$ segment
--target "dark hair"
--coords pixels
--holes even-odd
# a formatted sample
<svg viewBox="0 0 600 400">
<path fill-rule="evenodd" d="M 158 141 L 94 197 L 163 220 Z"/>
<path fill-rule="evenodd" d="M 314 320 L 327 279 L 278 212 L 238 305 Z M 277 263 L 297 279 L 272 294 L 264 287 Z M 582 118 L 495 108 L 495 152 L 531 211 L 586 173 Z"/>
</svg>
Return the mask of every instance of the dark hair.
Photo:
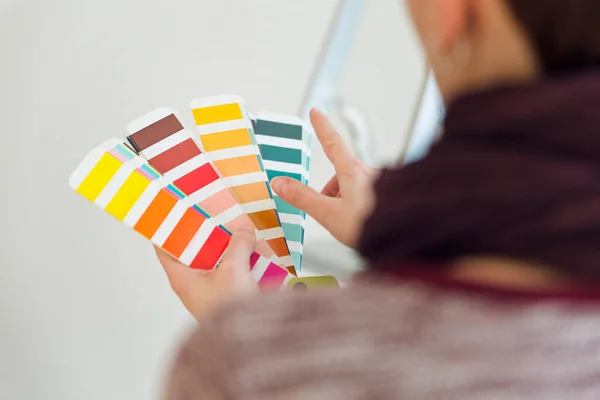
<svg viewBox="0 0 600 400">
<path fill-rule="evenodd" d="M 580 69 L 586 69 L 600 66 L 600 0 L 545 0 L 541 1 L 529 0 L 506 0 L 518 20 L 528 35 L 537 53 L 543 69 L 546 74 L 560 73 Z"/>
</svg>

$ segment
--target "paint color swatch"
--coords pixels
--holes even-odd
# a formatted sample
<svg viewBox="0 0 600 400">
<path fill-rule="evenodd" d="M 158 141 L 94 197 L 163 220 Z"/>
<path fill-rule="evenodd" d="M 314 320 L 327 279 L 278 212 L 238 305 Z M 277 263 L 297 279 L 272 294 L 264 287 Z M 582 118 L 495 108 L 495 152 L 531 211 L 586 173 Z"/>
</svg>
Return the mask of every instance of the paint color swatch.
<svg viewBox="0 0 600 400">
<path fill-rule="evenodd" d="M 151 112 L 131 123 L 128 127 L 129 135 L 127 139 L 134 149 L 142 156 L 161 174 L 170 182 L 190 198 L 190 202 L 198 205 L 210 215 L 214 224 L 223 226 L 231 232 L 241 229 L 256 230 L 256 226 L 248 216 L 212 165 L 208 161 L 194 140 L 193 135 L 184 125 L 180 117 L 172 109 L 162 108 Z M 279 258 L 265 240 L 257 240 L 257 252 L 279 264 Z"/>
<path fill-rule="evenodd" d="M 269 181 L 277 177 L 284 176 L 297 180 L 308 185 L 308 168 L 310 160 L 309 141 L 313 134 L 311 129 L 298 117 L 264 113 L 259 115 L 253 120 L 256 139 Z M 304 237 L 305 213 L 285 202 L 274 193 L 274 199 L 288 246 L 297 271 L 301 271 Z"/>
<path fill-rule="evenodd" d="M 289 271 L 295 273 L 294 263 L 289 250 L 268 182 L 268 178 L 261 160 L 260 152 L 256 143 L 252 123 L 242 99 L 236 96 L 225 95 L 194 100 L 191 105 L 192 111 L 199 133 L 199 138 L 205 155 L 214 166 L 259 231 L 259 238 L 265 239 Z"/>
<path fill-rule="evenodd" d="M 229 242 L 230 234 L 227 230 L 212 223 L 209 215 L 198 206 L 190 205 L 189 200 L 178 188 L 172 185 L 154 169 L 119 139 L 111 139 L 89 153 L 71 176 L 70 185 L 77 192 L 106 211 L 186 265 L 192 268 L 208 270 L 214 268 L 222 256 Z M 257 280 L 261 288 L 279 287 L 293 278 L 288 272 L 255 252 L 250 261 L 251 273 Z"/>
<path fill-rule="evenodd" d="M 329 276 L 321 276 L 319 277 L 309 277 L 295 278 L 289 281 L 288 286 L 290 290 L 299 292 L 306 291 L 322 290 L 333 289 L 338 289 L 341 287 L 335 277 Z"/>
<path fill-rule="evenodd" d="M 312 145 L 315 134 L 313 129 L 305 123 L 304 128 L 303 145 L 303 164 L 305 168 L 305 173 L 304 178 L 302 182 L 306 185 L 310 185 L 311 158 L 312 150 Z M 306 220 L 307 216 L 306 212 L 302 211 L 303 227 L 307 226 L 306 225 Z M 305 233 L 305 229 L 303 229 L 302 234 L 302 242 L 304 245 Z"/>
</svg>

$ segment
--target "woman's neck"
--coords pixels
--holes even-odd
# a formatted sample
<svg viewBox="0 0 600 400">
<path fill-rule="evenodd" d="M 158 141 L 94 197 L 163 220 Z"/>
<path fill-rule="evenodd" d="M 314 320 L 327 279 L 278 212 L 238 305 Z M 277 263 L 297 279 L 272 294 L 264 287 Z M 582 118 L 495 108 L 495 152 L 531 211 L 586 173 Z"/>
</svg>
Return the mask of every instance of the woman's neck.
<svg viewBox="0 0 600 400">
<path fill-rule="evenodd" d="M 564 275 L 557 272 L 555 268 L 534 263 L 497 257 L 481 256 L 471 256 L 458 259 L 453 263 L 449 271 L 450 277 L 466 283 L 488 286 L 504 289 L 535 291 L 559 290 L 573 287 L 573 283 L 566 279 Z"/>
</svg>

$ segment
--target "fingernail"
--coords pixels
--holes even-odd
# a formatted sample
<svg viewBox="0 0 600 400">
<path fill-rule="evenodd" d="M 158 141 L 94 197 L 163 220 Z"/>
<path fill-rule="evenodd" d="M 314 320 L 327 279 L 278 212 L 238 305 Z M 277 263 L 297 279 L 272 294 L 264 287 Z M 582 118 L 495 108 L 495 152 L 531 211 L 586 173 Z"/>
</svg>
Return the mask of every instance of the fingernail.
<svg viewBox="0 0 600 400">
<path fill-rule="evenodd" d="M 274 178 L 271 182 L 271 187 L 276 194 L 281 195 L 279 196 L 285 195 L 285 189 L 288 184 L 288 180 L 287 179 L 282 177 Z"/>
</svg>

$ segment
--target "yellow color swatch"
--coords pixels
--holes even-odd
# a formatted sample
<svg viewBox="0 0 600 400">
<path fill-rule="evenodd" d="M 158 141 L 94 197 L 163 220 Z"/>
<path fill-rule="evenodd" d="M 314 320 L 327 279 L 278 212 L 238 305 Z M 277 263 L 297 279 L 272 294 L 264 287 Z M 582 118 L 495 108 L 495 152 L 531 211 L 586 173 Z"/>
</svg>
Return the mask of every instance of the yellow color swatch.
<svg viewBox="0 0 600 400">
<path fill-rule="evenodd" d="M 83 181 L 76 191 L 90 201 L 94 202 L 99 195 L 112 178 L 117 172 L 123 163 L 112 155 L 105 153 Z"/>
<path fill-rule="evenodd" d="M 134 171 L 128 178 L 107 206 L 105 210 L 116 218 L 122 221 L 126 216 L 134 205 L 138 200 L 146 189 L 150 183 L 150 180 L 138 172 Z"/>
<path fill-rule="evenodd" d="M 227 104 L 193 109 L 192 111 L 197 125 L 203 125 L 228 121 L 242 119 L 243 115 L 238 103 L 233 103 L 231 104 Z"/>
<path fill-rule="evenodd" d="M 253 145 L 248 129 L 238 129 L 234 130 L 202 135 L 200 137 L 205 151 L 208 152 L 244 146 Z"/>
</svg>

